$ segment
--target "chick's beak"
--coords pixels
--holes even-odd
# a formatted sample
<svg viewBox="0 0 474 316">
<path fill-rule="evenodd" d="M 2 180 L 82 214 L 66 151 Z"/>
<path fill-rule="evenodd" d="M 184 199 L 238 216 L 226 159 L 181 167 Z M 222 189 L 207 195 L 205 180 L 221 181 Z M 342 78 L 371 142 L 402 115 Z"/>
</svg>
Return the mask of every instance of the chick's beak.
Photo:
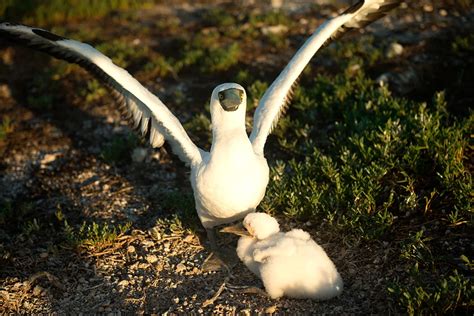
<svg viewBox="0 0 474 316">
<path fill-rule="evenodd" d="M 238 224 L 231 226 L 224 227 L 224 228 L 220 230 L 220 232 L 229 233 L 236 234 L 234 235 L 242 236 L 251 237 L 251 236 L 247 230 L 246 230 L 242 224 L 243 223 L 238 223 Z"/>
<path fill-rule="evenodd" d="M 243 92 L 241 89 L 233 88 L 229 88 L 218 93 L 219 101 L 222 107 L 225 111 L 236 111 L 241 103 L 242 103 L 243 97 Z"/>
</svg>

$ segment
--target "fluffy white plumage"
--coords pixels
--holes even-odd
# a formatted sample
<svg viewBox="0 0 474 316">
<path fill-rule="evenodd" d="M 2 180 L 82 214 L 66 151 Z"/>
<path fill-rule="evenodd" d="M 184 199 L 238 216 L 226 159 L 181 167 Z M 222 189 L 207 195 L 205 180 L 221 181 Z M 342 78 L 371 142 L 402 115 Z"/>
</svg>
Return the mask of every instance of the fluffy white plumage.
<svg viewBox="0 0 474 316">
<path fill-rule="evenodd" d="M 211 113 L 213 137 L 211 151 L 207 152 L 199 148 L 192 142 L 180 122 L 159 99 L 144 87 L 126 71 L 113 64 L 111 60 L 89 45 L 65 38 L 41 29 L 6 22 L 0 23 L 0 37 L 11 39 L 64 60 L 78 64 L 93 74 L 110 88 L 123 107 L 127 109 L 135 127 L 148 137 L 152 147 L 160 147 L 165 140 L 169 142 L 175 154 L 191 167 L 191 179 L 197 211 L 203 225 L 207 229 L 243 218 L 248 213 L 254 211 L 264 195 L 268 181 L 268 167 L 263 151 L 267 136 L 277 121 L 288 98 L 292 86 L 312 57 L 324 43 L 348 29 L 361 27 L 382 16 L 401 1 L 397 0 L 369 0 L 358 2 L 339 16 L 331 19 L 320 26 L 296 53 L 289 63 L 264 94 L 254 115 L 254 127 L 249 138 L 246 133 L 245 126 L 246 96 L 245 91 L 240 85 L 233 83 L 224 84 L 215 88 L 211 97 Z"/>
<path fill-rule="evenodd" d="M 274 218 L 264 213 L 250 213 L 244 218 L 243 225 L 252 236 L 243 236 L 238 240 L 237 253 L 244 264 L 255 274 L 261 278 L 267 292 L 271 298 L 278 298 L 284 296 L 295 298 L 309 298 L 323 300 L 332 298 L 340 294 L 343 288 L 343 282 L 335 266 L 326 253 L 310 236 L 307 232 L 300 229 L 294 229 L 286 233 L 280 232 L 278 223 Z"/>
</svg>

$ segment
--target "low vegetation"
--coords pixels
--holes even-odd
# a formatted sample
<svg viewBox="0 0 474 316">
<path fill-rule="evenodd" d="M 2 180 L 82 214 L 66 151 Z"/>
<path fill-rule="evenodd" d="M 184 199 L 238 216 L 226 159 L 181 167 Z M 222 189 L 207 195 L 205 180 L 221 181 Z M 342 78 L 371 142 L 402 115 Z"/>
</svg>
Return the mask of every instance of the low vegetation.
<svg viewBox="0 0 474 316">
<path fill-rule="evenodd" d="M 143 6 L 152 2 L 147 0 L 143 1 L 123 0 L 101 0 L 103 1 L 88 0 L 84 1 L 80 0 L 52 0 L 48 1 L 34 0 L 24 0 L 20 1 L 12 0 L 5 0 L 0 3 L 0 15 L 8 19 L 22 20 L 25 24 L 33 22 L 38 25 L 45 25 L 57 23 L 62 23 L 66 21 L 70 22 L 73 20 L 102 17 L 113 10 L 125 10 L 138 7 Z"/>
</svg>

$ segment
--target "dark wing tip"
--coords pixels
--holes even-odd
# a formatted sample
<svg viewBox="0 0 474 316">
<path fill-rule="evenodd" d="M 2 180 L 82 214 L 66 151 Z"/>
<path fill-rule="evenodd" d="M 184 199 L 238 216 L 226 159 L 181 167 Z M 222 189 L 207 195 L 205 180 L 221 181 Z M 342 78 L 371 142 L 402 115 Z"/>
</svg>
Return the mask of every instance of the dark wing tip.
<svg viewBox="0 0 474 316">
<path fill-rule="evenodd" d="M 33 28 L 32 31 L 34 33 L 46 39 L 53 41 L 65 40 L 66 38 L 63 37 L 47 31 L 45 30 Z"/>
<path fill-rule="evenodd" d="M 361 8 L 364 4 L 365 2 L 366 1 L 363 0 L 359 1 L 344 11 L 342 14 L 351 14 L 355 12 Z"/>
</svg>

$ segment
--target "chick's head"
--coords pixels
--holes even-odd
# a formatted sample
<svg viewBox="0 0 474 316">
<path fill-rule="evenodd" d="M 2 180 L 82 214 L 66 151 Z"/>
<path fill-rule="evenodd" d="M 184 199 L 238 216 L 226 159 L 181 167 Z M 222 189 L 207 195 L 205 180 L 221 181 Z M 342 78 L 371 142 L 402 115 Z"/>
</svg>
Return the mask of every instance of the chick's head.
<svg viewBox="0 0 474 316">
<path fill-rule="evenodd" d="M 251 235 L 259 240 L 265 239 L 274 234 L 280 231 L 278 223 L 276 219 L 267 214 L 263 213 L 250 213 L 245 217 L 243 221 L 243 225 L 250 234 Z"/>
</svg>

